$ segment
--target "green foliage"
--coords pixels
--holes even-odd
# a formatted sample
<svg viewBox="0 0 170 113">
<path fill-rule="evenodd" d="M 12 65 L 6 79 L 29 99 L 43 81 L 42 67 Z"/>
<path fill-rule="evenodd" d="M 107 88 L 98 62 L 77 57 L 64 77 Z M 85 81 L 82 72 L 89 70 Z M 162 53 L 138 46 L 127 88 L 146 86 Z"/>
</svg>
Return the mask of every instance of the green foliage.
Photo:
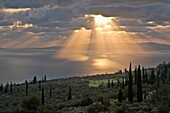
<svg viewBox="0 0 170 113">
<path fill-rule="evenodd" d="M 88 97 L 83 99 L 80 101 L 80 106 L 87 106 L 93 103 L 92 99 Z"/>
<path fill-rule="evenodd" d="M 26 87 L 26 91 L 25 89 L 26 97 L 28 94 L 28 83 L 26 79 L 25 83 Z"/>
<path fill-rule="evenodd" d="M 13 92 L 12 83 L 11 81 L 10 88 L 10 92 L 12 95 Z"/>
<path fill-rule="evenodd" d="M 133 100 L 133 92 L 132 88 L 133 80 L 132 73 L 131 64 L 130 62 L 129 71 L 129 76 L 128 89 L 128 98 L 129 102 L 132 102 Z"/>
<path fill-rule="evenodd" d="M 69 89 L 68 98 L 68 100 L 71 100 L 72 98 L 72 90 L 70 85 Z"/>
<path fill-rule="evenodd" d="M 5 112 L 11 112 L 16 111 L 16 113 L 33 112 L 40 113 L 71 112 L 73 113 L 78 112 L 90 112 L 94 113 L 105 112 L 122 112 L 137 113 L 135 112 L 142 113 L 149 113 L 153 111 L 158 111 L 161 113 L 166 113 L 169 109 L 169 97 L 170 93 L 168 77 L 165 81 L 165 84 L 162 84 L 160 77 L 160 87 L 158 88 L 157 81 L 153 84 L 148 84 L 146 83 L 142 84 L 142 91 L 145 92 L 146 100 L 145 98 L 143 102 L 139 103 L 136 102 L 137 92 L 137 84 L 132 84 L 133 97 L 134 101 L 129 103 L 127 99 L 128 97 L 128 87 L 126 87 L 129 84 L 128 79 L 128 75 L 125 73 L 122 74 L 110 75 L 109 74 L 101 76 L 78 77 L 65 79 L 53 80 L 47 82 L 41 83 L 42 86 L 40 91 L 38 84 L 31 84 L 26 81 L 26 84 L 22 84 L 16 85 L 14 83 L 12 87 L 13 91 L 13 95 L 8 95 L 11 93 L 4 93 L 0 93 L 0 98 L 1 102 L 0 107 L 0 111 Z M 22 106 L 26 106 L 27 101 L 29 96 L 25 99 L 26 98 L 25 94 L 26 90 L 29 95 L 35 95 L 40 98 L 38 107 L 35 109 L 28 110 L 29 107 L 19 107 Z M 123 82 L 122 78 L 125 78 L 125 88 L 121 89 L 122 95 L 122 102 L 117 102 L 119 89 L 120 88 L 116 88 L 118 78 L 120 81 L 119 87 L 123 88 Z M 45 105 L 41 105 L 41 94 L 42 87 L 45 89 L 44 94 L 45 101 Z M 150 79 L 150 73 L 151 69 L 145 69 L 145 76 L 147 72 Z M 110 87 L 112 87 L 112 82 L 115 88 L 107 88 L 107 83 L 110 83 Z M 71 99 L 68 100 L 69 95 L 71 95 Z M 28 84 L 29 86 L 29 94 L 28 91 Z M 10 92 L 10 84 L 9 86 L 9 92 Z M 156 71 L 159 69 L 155 69 L 155 73 Z M 157 80 L 158 76 L 155 76 Z M 108 78 L 111 80 L 108 82 Z M 43 75 L 43 80 L 45 79 Z M 71 85 L 73 87 L 68 87 Z M 159 70 L 162 72 L 162 69 Z M 53 93 L 51 97 L 51 93 Z"/>
<path fill-rule="evenodd" d="M 41 104 L 44 105 L 44 88 L 42 88 L 41 100 Z"/>
<path fill-rule="evenodd" d="M 44 82 L 46 82 L 46 74 L 44 77 Z"/>
<path fill-rule="evenodd" d="M 9 87 L 9 83 L 7 81 L 7 83 L 4 90 L 5 93 L 8 93 Z"/>
<path fill-rule="evenodd" d="M 86 112 L 89 113 L 98 113 L 103 111 L 103 112 L 107 111 L 107 107 L 103 105 L 99 104 L 94 104 L 96 105 L 92 105 L 87 108 Z"/>
<path fill-rule="evenodd" d="M 150 74 L 149 82 L 150 84 L 154 84 L 156 80 L 155 74 L 154 71 L 155 73 L 154 69 L 154 67 L 151 71 L 151 76 Z"/>
<path fill-rule="evenodd" d="M 37 83 L 37 79 L 35 75 L 32 82 L 33 82 L 33 84 Z"/>
<path fill-rule="evenodd" d="M 122 102 L 123 95 L 121 89 L 119 89 L 118 97 L 118 101 L 121 102 Z"/>
<path fill-rule="evenodd" d="M 114 85 L 113 80 L 112 79 L 111 86 L 113 89 Z"/>
<path fill-rule="evenodd" d="M 61 109 L 67 107 L 77 107 L 82 106 L 80 107 L 87 106 L 88 106 L 92 104 L 93 102 L 93 100 L 91 98 L 87 97 L 88 98 L 84 98 L 80 100 L 70 100 L 65 103 L 62 103 L 58 105 L 58 109 Z"/>
<path fill-rule="evenodd" d="M 120 82 L 118 78 L 117 81 L 117 89 L 120 85 Z"/>
<path fill-rule="evenodd" d="M 118 108 L 116 112 L 119 113 L 126 113 L 125 110 L 124 110 L 121 108 L 119 108 L 119 110 Z"/>
<path fill-rule="evenodd" d="M 40 80 L 38 81 L 39 85 L 39 89 L 41 89 L 41 81 Z"/>
<path fill-rule="evenodd" d="M 124 78 L 122 78 L 122 89 L 126 88 L 125 87 Z"/>
<path fill-rule="evenodd" d="M 170 70 L 168 74 L 169 76 L 168 77 L 169 79 L 168 80 L 170 81 Z"/>
<path fill-rule="evenodd" d="M 50 98 L 52 95 L 52 86 L 50 86 Z"/>
<path fill-rule="evenodd" d="M 148 74 L 146 70 L 145 73 L 145 83 L 148 83 Z"/>
<path fill-rule="evenodd" d="M 138 83 L 137 82 L 137 67 L 135 65 L 134 76 L 134 84 Z"/>
<path fill-rule="evenodd" d="M 36 111 L 39 105 L 40 105 L 40 101 L 38 97 L 34 96 L 32 96 L 24 100 L 23 101 L 21 105 L 21 107 L 25 110 L 31 110 Z"/>
<path fill-rule="evenodd" d="M 110 100 L 108 98 L 104 98 L 104 96 L 101 101 L 101 104 L 107 106 L 107 107 L 110 106 Z"/>
<path fill-rule="evenodd" d="M 0 87 L 0 92 L 3 92 L 4 88 L 3 89 L 3 84 L 1 84 Z"/>
<path fill-rule="evenodd" d="M 95 101 L 100 102 L 102 101 L 103 97 L 104 96 L 98 95 L 96 96 L 95 97 Z"/>
<path fill-rule="evenodd" d="M 110 88 L 110 79 L 108 79 L 108 82 L 107 87 Z"/>
<path fill-rule="evenodd" d="M 159 111 L 159 113 L 168 113 L 170 110 L 170 96 L 165 96 L 162 98 L 161 99 L 160 103 L 158 107 Z"/>
<path fill-rule="evenodd" d="M 142 93 L 142 87 L 141 74 L 141 69 L 139 64 L 138 68 L 138 72 L 137 81 L 137 100 L 138 102 L 142 102 L 143 99 L 142 96 L 143 98 Z"/>
<path fill-rule="evenodd" d="M 145 80 L 145 70 L 143 66 L 142 69 L 142 77 L 143 83 L 147 82 Z"/>
</svg>

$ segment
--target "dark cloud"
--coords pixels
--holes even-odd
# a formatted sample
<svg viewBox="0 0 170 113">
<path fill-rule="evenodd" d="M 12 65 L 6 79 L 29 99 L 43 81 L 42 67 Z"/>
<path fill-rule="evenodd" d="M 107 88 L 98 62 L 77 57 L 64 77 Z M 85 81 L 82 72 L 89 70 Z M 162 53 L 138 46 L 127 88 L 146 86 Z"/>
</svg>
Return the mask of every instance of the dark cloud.
<svg viewBox="0 0 170 113">
<path fill-rule="evenodd" d="M 9 0 L 2 0 L 4 1 L 0 1 L 0 7 L 3 8 L 40 8 L 46 6 L 52 7 L 57 5 L 58 6 L 68 6 L 74 4 L 75 2 L 79 2 L 79 0 L 11 0 L 13 1 Z"/>
<path fill-rule="evenodd" d="M 160 20 L 170 18 L 170 12 L 169 14 L 170 8 L 170 4 L 148 4 L 150 5 L 134 6 L 121 5 L 115 6 L 109 6 L 111 5 L 106 6 L 94 7 L 89 7 L 88 9 L 82 10 L 84 12 L 82 13 L 98 14 L 102 14 L 108 16 L 112 16 L 126 18 L 142 19 L 155 20 Z M 152 18 L 155 17 L 157 18 Z"/>
<path fill-rule="evenodd" d="M 1 36 L 0 43 L 4 43 L 4 39 L 10 39 L 14 40 L 19 37 L 22 39 L 25 35 L 36 36 L 41 37 L 44 42 L 47 41 L 61 40 L 65 40 L 65 38 L 59 38 L 62 37 L 69 37 L 73 31 L 84 27 L 87 29 L 92 29 L 92 18 L 88 18 L 83 15 L 90 14 L 100 14 L 111 17 L 116 17 L 114 21 L 117 25 L 123 27 L 119 30 L 125 31 L 130 33 L 134 33 L 141 37 L 152 37 L 162 39 L 167 41 L 170 35 L 168 31 L 164 32 L 167 34 L 161 34 L 160 31 L 156 31 L 153 27 L 162 26 L 166 26 L 170 25 L 170 0 L 159 1 L 161 0 L 140 0 L 142 1 L 136 0 L 47 0 L 12 0 L 14 1 L 8 0 L 4 0 L 0 2 L 0 24 L 1 28 L 0 31 L 3 35 Z M 32 27 L 23 28 L 17 27 L 11 28 L 16 21 L 21 21 L 23 25 L 26 24 L 32 24 Z M 29 8 L 29 10 L 12 12 L 5 11 L 2 9 L 9 9 L 11 8 L 25 8 Z M 116 31 L 120 29 L 118 29 L 112 29 Z M 146 35 L 140 35 L 144 33 Z"/>
</svg>

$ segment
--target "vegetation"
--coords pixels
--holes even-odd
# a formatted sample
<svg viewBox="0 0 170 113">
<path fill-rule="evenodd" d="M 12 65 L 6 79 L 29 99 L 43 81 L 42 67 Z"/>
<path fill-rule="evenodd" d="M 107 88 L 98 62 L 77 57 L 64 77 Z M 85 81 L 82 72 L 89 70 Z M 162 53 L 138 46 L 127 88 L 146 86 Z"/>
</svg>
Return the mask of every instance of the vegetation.
<svg viewBox="0 0 170 113">
<path fill-rule="evenodd" d="M 25 83 L 17 84 L 11 82 L 3 86 L 3 84 L 0 85 L 0 112 L 11 112 L 22 113 L 26 112 L 47 113 L 62 113 L 71 112 L 76 113 L 80 112 L 85 113 L 113 112 L 118 113 L 168 113 L 170 110 L 170 83 L 169 79 L 170 69 L 169 64 L 164 63 L 159 65 L 155 68 L 142 68 L 139 66 L 133 70 L 130 62 L 129 71 L 124 72 L 120 71 L 116 73 L 112 74 L 105 74 L 93 76 L 81 77 L 76 77 L 59 79 L 53 80 L 46 80 L 46 75 L 39 80 L 36 78 L 36 81 L 42 81 L 34 83 L 35 77 L 34 77 L 33 81 L 29 82 L 26 79 Z"/>
<path fill-rule="evenodd" d="M 69 88 L 68 99 L 69 100 L 73 99 L 72 98 L 72 93 L 71 89 L 72 91 L 71 87 L 71 85 Z"/>
<path fill-rule="evenodd" d="M 133 91 L 132 87 L 133 83 L 132 71 L 131 67 L 131 63 L 130 62 L 129 71 L 129 75 L 128 88 L 128 98 L 129 102 L 133 102 Z"/>
<path fill-rule="evenodd" d="M 138 102 L 142 102 L 143 98 L 142 100 L 142 87 L 141 74 L 141 69 L 139 64 L 138 69 L 137 82 L 137 100 Z"/>
<path fill-rule="evenodd" d="M 23 100 L 22 105 L 21 103 L 21 108 L 22 106 L 23 110 L 28 111 L 36 111 L 39 105 L 40 105 L 40 101 L 38 97 L 34 96 L 32 96 L 28 98 Z"/>
<path fill-rule="evenodd" d="M 42 88 L 42 93 L 41 100 L 41 104 L 44 105 L 44 88 Z"/>
</svg>

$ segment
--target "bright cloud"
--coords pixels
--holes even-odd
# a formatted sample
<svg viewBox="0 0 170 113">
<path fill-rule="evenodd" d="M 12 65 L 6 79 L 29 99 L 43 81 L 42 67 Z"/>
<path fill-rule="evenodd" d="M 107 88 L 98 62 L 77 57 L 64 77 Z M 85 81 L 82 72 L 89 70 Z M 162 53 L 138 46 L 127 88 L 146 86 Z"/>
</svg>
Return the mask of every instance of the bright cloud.
<svg viewBox="0 0 170 113">
<path fill-rule="evenodd" d="M 4 8 L 0 10 L 1 11 L 7 13 L 15 13 L 19 12 L 28 11 L 32 9 L 30 8 Z"/>
</svg>

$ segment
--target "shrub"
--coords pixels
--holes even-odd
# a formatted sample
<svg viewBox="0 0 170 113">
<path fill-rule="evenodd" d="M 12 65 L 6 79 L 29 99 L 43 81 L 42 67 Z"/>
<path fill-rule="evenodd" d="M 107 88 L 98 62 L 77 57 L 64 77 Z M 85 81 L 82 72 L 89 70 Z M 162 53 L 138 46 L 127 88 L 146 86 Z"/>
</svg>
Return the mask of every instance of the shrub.
<svg viewBox="0 0 170 113">
<path fill-rule="evenodd" d="M 88 98 L 85 98 L 81 100 L 73 100 L 68 103 L 69 104 L 65 106 L 72 107 L 85 106 L 87 106 L 93 103 L 93 102 L 91 98 L 87 97 Z"/>
<path fill-rule="evenodd" d="M 80 103 L 81 106 L 87 106 L 93 103 L 92 99 L 88 97 L 83 99 L 82 99 Z"/>
<path fill-rule="evenodd" d="M 110 106 L 110 100 L 109 99 L 102 96 L 97 96 L 96 99 L 96 101 L 101 102 L 101 104 L 105 105 L 106 106 Z"/>
<path fill-rule="evenodd" d="M 24 100 L 23 101 L 21 105 L 21 107 L 25 110 L 31 110 L 36 111 L 38 107 L 40 104 L 40 99 L 39 98 L 35 96 L 32 96 Z"/>
<path fill-rule="evenodd" d="M 92 105 L 87 108 L 87 113 L 98 113 L 103 111 L 103 112 L 107 111 L 107 107 L 103 105 L 99 104 L 94 104 L 96 105 Z"/>
</svg>

